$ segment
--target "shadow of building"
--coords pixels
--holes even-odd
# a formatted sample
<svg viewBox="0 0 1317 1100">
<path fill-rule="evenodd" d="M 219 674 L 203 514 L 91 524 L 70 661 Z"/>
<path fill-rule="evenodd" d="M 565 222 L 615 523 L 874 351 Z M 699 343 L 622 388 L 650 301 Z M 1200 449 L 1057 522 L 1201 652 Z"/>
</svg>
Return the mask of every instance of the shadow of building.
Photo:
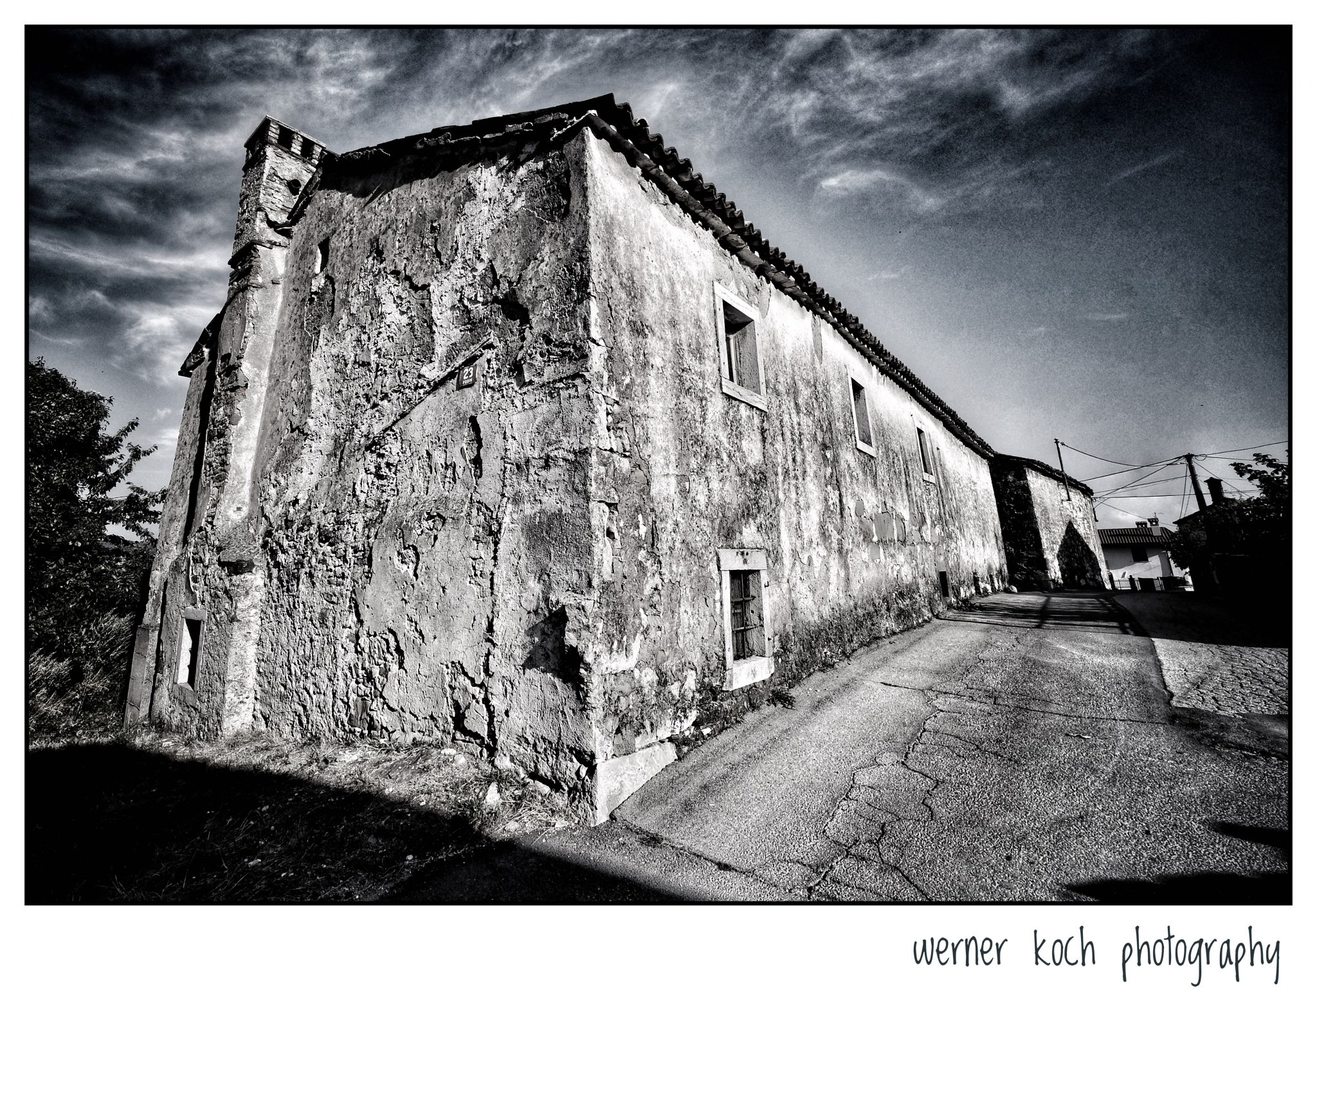
<svg viewBox="0 0 1317 1100">
<path fill-rule="evenodd" d="M 1018 588 L 1048 591 L 1057 588 L 1106 588 L 1106 578 L 1100 562 L 1098 538 L 1093 515 L 1093 492 L 1088 486 L 1037 460 L 997 453 L 990 463 L 1009 581 Z"/>
</svg>

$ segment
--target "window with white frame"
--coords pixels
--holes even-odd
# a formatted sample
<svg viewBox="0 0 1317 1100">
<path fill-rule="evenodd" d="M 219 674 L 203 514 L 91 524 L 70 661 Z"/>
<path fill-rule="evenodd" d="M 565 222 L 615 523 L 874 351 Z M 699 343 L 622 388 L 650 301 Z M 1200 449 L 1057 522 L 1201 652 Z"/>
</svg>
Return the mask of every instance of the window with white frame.
<svg viewBox="0 0 1317 1100">
<path fill-rule="evenodd" d="M 868 404 L 867 388 L 852 376 L 851 381 L 851 395 L 855 436 L 857 448 L 871 454 L 875 454 Z"/>
<path fill-rule="evenodd" d="M 773 671 L 772 645 L 765 596 L 767 586 L 767 559 L 765 550 L 733 548 L 718 550 L 723 614 L 726 668 L 724 688 L 732 690 L 766 679 Z"/>
<path fill-rule="evenodd" d="M 715 284 L 716 315 L 722 387 L 724 392 L 761 408 L 766 408 L 763 377 L 759 352 L 756 312 L 752 306 L 725 288 Z"/>
</svg>

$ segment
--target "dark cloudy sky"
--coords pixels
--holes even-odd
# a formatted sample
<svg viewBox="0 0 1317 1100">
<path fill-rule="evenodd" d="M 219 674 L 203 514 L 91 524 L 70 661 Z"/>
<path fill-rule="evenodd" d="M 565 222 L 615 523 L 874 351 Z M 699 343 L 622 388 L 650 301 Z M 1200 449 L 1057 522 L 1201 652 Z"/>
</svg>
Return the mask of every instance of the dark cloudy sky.
<svg viewBox="0 0 1317 1100">
<path fill-rule="evenodd" d="M 143 31 L 29 31 L 29 352 L 115 399 L 116 423 L 137 415 L 143 440 L 162 444 L 138 479 L 152 488 L 166 482 L 186 383 L 176 368 L 224 298 L 244 139 L 267 112 L 342 151 L 470 119 L 613 92 L 641 115 L 1000 450 L 1055 461 L 1052 438 L 1132 465 L 1187 451 L 1214 452 L 1287 438 L 1290 71 L 1288 31 L 1146 31 Z M 1098 510 L 1104 524 L 1132 523 L 1131 514 L 1177 518 L 1183 489 L 1178 468 L 1148 481 L 1160 498 L 1113 499 Z M 1066 466 L 1079 477 L 1112 471 L 1112 466 L 1068 453 Z M 1139 474 L 1095 481 L 1112 489 Z"/>
</svg>

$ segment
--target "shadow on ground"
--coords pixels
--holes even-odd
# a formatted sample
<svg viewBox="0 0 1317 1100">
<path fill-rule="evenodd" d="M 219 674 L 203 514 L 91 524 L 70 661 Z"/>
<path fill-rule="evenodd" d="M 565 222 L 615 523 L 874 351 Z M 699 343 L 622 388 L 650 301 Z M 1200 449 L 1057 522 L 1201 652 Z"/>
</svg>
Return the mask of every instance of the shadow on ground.
<svg viewBox="0 0 1317 1100">
<path fill-rule="evenodd" d="M 26 899 L 28 903 L 225 903 L 392 900 L 398 889 L 424 879 L 427 902 L 650 902 L 679 900 L 643 884 L 538 852 L 523 844 L 492 841 L 466 820 L 426 810 L 365 791 L 343 789 L 280 773 L 220 767 L 121 745 L 93 745 L 29 751 L 26 778 Z"/>
<path fill-rule="evenodd" d="M 1292 876 L 1288 870 L 1250 875 L 1221 872 L 1161 876 L 1150 879 L 1095 879 L 1069 884 L 1068 889 L 1082 896 L 1103 902 L 1122 904 L 1292 904 Z M 1292 851 L 1291 835 L 1288 829 L 1270 828 L 1225 821 L 1205 821 L 1205 828 L 1218 834 L 1283 852 L 1288 860 Z"/>
<path fill-rule="evenodd" d="M 1175 727 L 1197 743 L 1216 749 L 1237 751 L 1248 755 L 1288 761 L 1290 757 L 1291 730 L 1289 716 L 1256 714 L 1223 716 L 1202 709 L 1176 707 L 1172 722 Z"/>
<path fill-rule="evenodd" d="M 1191 591 L 1159 592 L 1116 591 L 1113 600 L 1139 624 L 1140 632 L 1154 638 L 1218 645 L 1275 648 L 1288 648 L 1291 643 L 1291 604 L 1286 600 L 1279 600 L 1265 590 L 1228 597 Z"/>
<path fill-rule="evenodd" d="M 1152 879 L 1095 879 L 1069 884 L 1067 888 L 1075 893 L 1100 902 L 1116 904 L 1156 904 L 1223 905 L 1290 904 L 1292 900 L 1292 882 L 1289 873 L 1277 872 L 1255 875 L 1212 873 L 1162 876 Z"/>
<path fill-rule="evenodd" d="M 1052 591 L 1013 594 L 1003 593 L 978 599 L 970 606 L 947 610 L 939 617 L 950 620 L 1031 629 L 1058 630 L 1085 630 L 1106 633 L 1139 633 L 1137 625 L 1117 604 L 1102 593 L 1090 591 Z"/>
</svg>

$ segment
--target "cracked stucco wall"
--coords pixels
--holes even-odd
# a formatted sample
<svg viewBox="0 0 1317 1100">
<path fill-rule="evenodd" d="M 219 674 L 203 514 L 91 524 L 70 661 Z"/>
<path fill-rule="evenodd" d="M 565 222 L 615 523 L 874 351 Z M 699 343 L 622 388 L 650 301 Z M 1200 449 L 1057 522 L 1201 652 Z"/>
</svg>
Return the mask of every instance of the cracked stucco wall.
<svg viewBox="0 0 1317 1100">
<path fill-rule="evenodd" d="M 592 480 L 596 530 L 606 531 L 607 560 L 591 638 L 601 760 L 677 735 L 693 723 L 722 723 L 765 699 L 775 684 L 788 683 L 876 638 L 928 619 L 944 604 L 937 573 L 948 572 L 953 599 L 988 590 L 1004 585 L 1004 563 L 988 465 L 895 383 L 880 374 L 832 328 L 732 257 L 605 142 L 589 138 L 591 291 L 604 419 Z M 726 693 L 723 613 L 716 551 L 721 547 L 762 548 L 768 556 L 767 614 L 777 670 L 769 682 Z M 716 322 L 715 282 L 747 301 L 756 310 L 767 410 L 722 393 Z M 852 374 L 869 389 L 876 455 L 856 448 L 849 390 Z M 923 477 L 915 428 L 923 428 L 932 444 L 936 476 Z"/>
<path fill-rule="evenodd" d="M 329 164 L 290 231 L 279 229 L 313 166 L 277 149 L 250 164 L 244 184 L 231 295 L 214 334 L 189 359 L 194 366 L 144 632 L 158 625 L 149 698 L 155 720 L 207 733 L 250 730 L 295 739 L 428 740 L 463 744 L 567 793 L 585 819 L 596 820 L 671 756 L 672 741 L 693 725 L 722 725 L 785 685 L 878 637 L 926 620 L 944 606 L 939 571 L 957 599 L 1004 584 L 1003 552 L 987 463 L 817 317 L 746 269 L 589 130 L 561 142 L 446 161 L 431 148 Z M 766 607 L 777 671 L 769 681 L 728 693 L 718 548 L 762 548 L 768 556 Z M 762 411 L 721 392 L 714 283 L 753 304 L 769 407 Z M 205 618 L 196 686 L 174 683 L 184 616 Z M 868 386 L 876 453 L 855 447 L 850 378 Z M 922 472 L 916 427 L 928 433 L 936 475 Z M 475 384 L 458 386 L 464 364 L 475 362 Z"/>
<path fill-rule="evenodd" d="M 579 142 L 528 160 L 506 151 L 445 169 L 424 153 L 355 172 L 326 173 L 287 240 L 255 250 L 265 267 L 246 318 L 231 299 L 213 358 L 209 417 L 201 428 L 207 372 L 194 370 L 161 542 L 167 593 L 186 584 L 188 605 L 206 616 L 196 688 L 172 683 L 185 601 L 166 599 L 152 712 L 158 721 L 205 730 L 249 728 L 288 738 L 463 741 L 589 804 L 595 755 L 578 636 L 590 604 L 594 553 L 586 490 L 595 405 L 588 384 L 584 185 Z M 196 518 L 188 535 L 176 514 L 186 510 L 199 432 L 206 438 Z M 477 361 L 475 384 L 458 388 L 458 370 L 471 357 Z M 248 195 L 257 186 L 247 177 L 241 217 L 258 217 Z"/>
</svg>

